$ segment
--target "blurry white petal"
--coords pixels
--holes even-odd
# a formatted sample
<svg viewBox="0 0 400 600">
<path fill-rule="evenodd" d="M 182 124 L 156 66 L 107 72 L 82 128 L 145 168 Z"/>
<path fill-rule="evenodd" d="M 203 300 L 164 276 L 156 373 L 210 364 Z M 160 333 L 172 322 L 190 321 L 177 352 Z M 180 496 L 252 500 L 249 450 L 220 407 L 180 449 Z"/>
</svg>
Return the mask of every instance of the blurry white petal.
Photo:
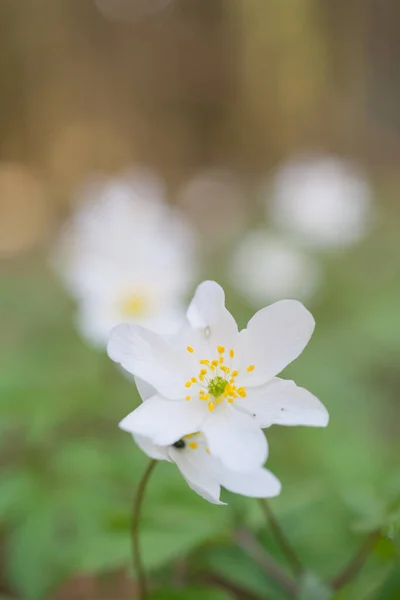
<svg viewBox="0 0 400 600">
<path fill-rule="evenodd" d="M 310 312 L 299 302 L 295 300 L 281 300 L 257 312 L 249 322 L 246 330 L 241 332 L 241 343 L 245 348 L 243 355 L 249 366 L 255 368 L 250 372 L 246 372 L 241 383 L 246 385 L 253 386 L 261 385 L 280 372 L 290 363 L 297 358 L 307 344 L 314 330 L 315 322 Z"/>
<path fill-rule="evenodd" d="M 334 157 L 317 155 L 290 160 L 277 171 L 273 185 L 272 194 L 271 216 L 278 227 L 295 235 L 304 243 L 315 246 L 331 248 L 345 246 L 357 241 L 366 233 L 371 221 L 371 192 L 364 174 L 353 165 Z"/>
<path fill-rule="evenodd" d="M 156 395 L 157 391 L 154 387 L 150 385 L 146 382 L 138 377 L 134 377 L 134 380 L 139 394 L 142 400 L 143 401 L 144 401 L 153 396 Z"/>
<path fill-rule="evenodd" d="M 225 469 L 221 469 L 219 481 L 221 485 L 231 492 L 254 498 L 273 497 L 279 495 L 281 488 L 281 482 L 270 471 L 264 468 L 260 468 L 247 472 L 241 472 Z"/>
<path fill-rule="evenodd" d="M 283 238 L 271 235 L 264 231 L 255 231 L 249 233 L 237 247 L 230 266 L 230 276 L 232 283 L 240 293 L 258 306 L 269 302 L 287 298 L 304 299 L 314 295 L 319 286 L 322 279 L 322 272 L 317 260 Z"/>
<path fill-rule="evenodd" d="M 158 395 L 148 399 L 120 422 L 120 428 L 133 434 L 136 434 L 150 438 L 155 444 L 162 445 L 168 445 L 174 443 L 189 432 L 194 432 L 200 430 L 204 421 L 207 417 L 206 407 L 199 402 L 188 402 L 184 401 L 176 402 L 170 401 Z"/>
<path fill-rule="evenodd" d="M 329 421 L 329 415 L 324 405 L 310 392 L 291 381 L 276 378 L 265 385 L 258 388 L 252 388 L 248 390 L 248 395 L 243 401 L 241 407 L 255 416 L 260 427 L 264 428 L 274 424 L 291 426 L 300 425 L 320 427 L 326 427 Z"/>
<path fill-rule="evenodd" d="M 160 446 L 153 443 L 149 438 L 139 435 L 133 435 L 134 440 L 141 450 L 151 458 L 157 460 L 165 460 L 169 461 L 170 459 L 168 455 L 168 446 Z"/>
<path fill-rule="evenodd" d="M 136 323 L 160 333 L 171 334 L 176 332 L 185 318 L 182 301 L 195 274 L 195 244 L 193 230 L 179 212 L 166 204 L 163 186 L 151 172 L 134 170 L 114 179 L 99 177 L 87 183 L 78 194 L 81 203 L 65 228 L 54 251 L 52 263 L 68 290 L 78 302 L 78 326 L 81 333 L 92 343 L 102 346 L 106 344 L 108 332 L 122 321 Z"/>
<path fill-rule="evenodd" d="M 188 355 L 184 348 L 171 344 L 167 339 L 151 331 L 132 324 L 121 324 L 114 328 L 111 332 L 107 350 L 111 359 L 121 364 L 124 369 L 147 382 L 163 395 L 173 399 L 179 399 L 185 397 L 185 382 L 192 376 L 191 365 Z"/>
<path fill-rule="evenodd" d="M 181 473 L 188 484 L 195 492 L 208 501 L 214 504 L 224 504 L 220 499 L 220 486 L 217 480 L 213 478 L 208 469 L 204 469 L 203 465 L 196 465 L 196 456 L 195 451 L 181 451 L 172 447 L 169 451 L 169 456 L 177 465 Z"/>
<path fill-rule="evenodd" d="M 241 471 L 248 471 L 263 465 L 268 455 L 268 448 L 266 439 L 255 418 L 240 412 L 229 405 L 221 404 L 202 426 L 201 430 L 205 434 L 209 448 L 212 454 L 221 459 L 224 465 L 231 469 Z"/>
<path fill-rule="evenodd" d="M 225 295 L 222 287 L 215 282 L 211 281 L 205 281 L 199 285 L 191 302 L 188 309 L 187 314 L 188 319 L 192 327 L 203 331 L 208 341 L 210 346 L 214 348 L 218 345 L 223 345 L 227 347 L 235 346 L 237 340 L 238 328 L 235 320 L 225 307 Z"/>
</svg>

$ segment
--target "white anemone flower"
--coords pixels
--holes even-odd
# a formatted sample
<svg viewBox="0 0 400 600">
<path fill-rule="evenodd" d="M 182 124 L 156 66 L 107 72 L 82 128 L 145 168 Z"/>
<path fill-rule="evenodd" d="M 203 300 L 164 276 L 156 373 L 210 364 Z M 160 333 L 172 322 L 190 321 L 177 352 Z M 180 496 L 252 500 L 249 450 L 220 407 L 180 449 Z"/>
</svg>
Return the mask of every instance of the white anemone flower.
<svg viewBox="0 0 400 600">
<path fill-rule="evenodd" d="M 195 266 L 193 234 L 186 221 L 163 201 L 163 189 L 154 178 L 136 173 L 128 173 L 117 179 L 92 181 L 82 192 L 83 204 L 73 216 L 65 231 L 57 248 L 54 262 L 68 289 L 77 300 L 78 308 L 78 329 L 91 342 L 100 346 L 106 345 L 110 331 L 115 325 L 124 321 L 138 323 L 153 330 L 165 333 L 172 333 L 184 319 L 183 298 L 191 282 Z"/>
<path fill-rule="evenodd" d="M 296 236 L 298 240 L 308 245 L 319 248 L 336 248 L 348 246 L 360 240 L 366 233 L 371 224 L 372 210 L 371 190 L 364 174 L 352 164 L 335 157 L 317 155 L 290 160 L 277 171 L 272 186 L 271 205 L 267 204 L 267 212 L 277 227 Z"/>
<path fill-rule="evenodd" d="M 317 260 L 302 249 L 285 239 L 262 230 L 256 230 L 248 233 L 236 249 L 231 261 L 229 274 L 233 286 L 248 300 L 258 306 L 270 301 L 274 301 L 289 297 L 297 299 L 305 299 L 314 296 L 320 286 L 323 277 L 321 269 Z"/>
<path fill-rule="evenodd" d="M 308 391 L 276 376 L 301 353 L 311 337 L 314 327 L 314 319 L 301 303 L 295 300 L 283 300 L 261 310 L 249 321 L 247 328 L 239 332 L 236 322 L 226 308 L 224 291 L 216 282 L 205 281 L 198 287 L 187 312 L 188 324 L 173 338 L 162 336 L 136 325 L 122 324 L 112 330 L 108 347 L 109 356 L 125 369 L 154 388 L 154 393 L 120 423 L 121 428 L 131 433 L 148 437 L 157 445 L 170 445 L 189 433 L 197 431 L 204 433 L 211 453 L 232 470 L 250 471 L 264 464 L 268 453 L 267 442 L 262 429 L 273 424 L 294 425 L 327 426 L 329 414 L 319 400 Z"/>
<path fill-rule="evenodd" d="M 150 439 L 134 434 L 134 439 L 141 449 L 151 458 L 158 460 L 164 460 L 175 463 L 190 488 L 206 500 L 214 504 L 226 504 L 220 501 L 220 486 L 234 493 L 254 498 L 276 497 L 281 491 L 281 485 L 278 479 L 267 469 L 258 467 L 248 472 L 239 472 L 228 468 L 217 458 L 211 455 L 204 434 L 198 432 L 184 436 L 169 446 L 161 446 L 154 444 Z"/>
</svg>

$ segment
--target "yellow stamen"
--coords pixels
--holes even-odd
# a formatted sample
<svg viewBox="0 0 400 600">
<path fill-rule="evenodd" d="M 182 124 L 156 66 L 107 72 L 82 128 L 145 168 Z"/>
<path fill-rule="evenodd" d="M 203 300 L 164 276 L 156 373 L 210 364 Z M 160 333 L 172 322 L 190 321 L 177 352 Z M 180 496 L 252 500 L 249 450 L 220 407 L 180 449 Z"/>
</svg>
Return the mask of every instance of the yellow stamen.
<svg viewBox="0 0 400 600">
<path fill-rule="evenodd" d="M 223 354 L 225 352 L 225 348 L 221 346 L 219 346 L 218 345 L 217 350 L 219 354 Z"/>
<path fill-rule="evenodd" d="M 189 381 L 185 383 L 185 387 L 188 388 L 193 384 L 191 383 L 193 382 Z"/>
<path fill-rule="evenodd" d="M 252 372 L 255 368 L 255 367 L 254 365 L 250 365 L 247 369 L 248 372 Z"/>
<path fill-rule="evenodd" d="M 220 356 L 219 361 L 220 365 L 221 364 L 225 361 L 224 360 L 223 356 Z"/>
<path fill-rule="evenodd" d="M 189 444 L 190 448 L 195 449 L 197 449 L 198 445 L 196 442 L 190 442 Z"/>
<path fill-rule="evenodd" d="M 210 452 L 209 448 L 206 448 L 206 451 L 209 455 L 210 453 Z"/>
<path fill-rule="evenodd" d="M 192 383 L 197 383 L 197 379 L 194 377 L 191 378 Z"/>
<path fill-rule="evenodd" d="M 223 402 L 223 397 L 220 397 L 216 399 L 216 404 L 218 404 L 222 402 Z"/>
<path fill-rule="evenodd" d="M 229 398 L 227 399 L 228 403 L 233 403 L 234 401 L 234 399 L 233 398 Z"/>
<path fill-rule="evenodd" d="M 210 412 L 213 412 L 215 408 L 215 403 L 211 401 L 211 402 L 208 403 L 208 408 Z"/>
<path fill-rule="evenodd" d="M 190 346 L 187 346 L 187 351 L 190 353 L 194 353 L 194 349 Z"/>
<path fill-rule="evenodd" d="M 233 358 L 234 358 L 235 354 L 234 350 L 232 348 L 230 351 L 230 357 Z"/>
<path fill-rule="evenodd" d="M 210 365 L 209 367 L 211 371 L 214 371 L 215 370 L 215 366 L 214 365 Z"/>
<path fill-rule="evenodd" d="M 191 397 L 190 395 L 188 396 L 186 396 L 185 400 L 188 401 L 192 398 Z"/>
<path fill-rule="evenodd" d="M 236 369 L 235 371 L 232 372 L 232 377 L 237 377 L 239 373 Z"/>
<path fill-rule="evenodd" d="M 207 365 L 209 364 L 209 360 L 203 359 L 201 361 L 200 359 L 200 364 Z"/>
<path fill-rule="evenodd" d="M 215 366 L 218 366 L 219 363 L 218 360 L 212 360 L 212 363 L 211 364 Z"/>
</svg>

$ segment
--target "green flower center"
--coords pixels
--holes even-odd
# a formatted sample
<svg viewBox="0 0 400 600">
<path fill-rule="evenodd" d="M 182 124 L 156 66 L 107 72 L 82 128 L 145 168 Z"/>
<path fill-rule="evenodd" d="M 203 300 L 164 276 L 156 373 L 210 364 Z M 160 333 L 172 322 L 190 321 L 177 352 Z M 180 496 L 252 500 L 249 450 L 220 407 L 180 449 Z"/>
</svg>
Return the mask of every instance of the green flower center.
<svg viewBox="0 0 400 600">
<path fill-rule="evenodd" d="M 219 398 L 224 392 L 228 384 L 227 380 L 220 376 L 217 376 L 211 380 L 208 385 L 208 390 L 209 394 L 210 394 L 216 398 Z"/>
</svg>

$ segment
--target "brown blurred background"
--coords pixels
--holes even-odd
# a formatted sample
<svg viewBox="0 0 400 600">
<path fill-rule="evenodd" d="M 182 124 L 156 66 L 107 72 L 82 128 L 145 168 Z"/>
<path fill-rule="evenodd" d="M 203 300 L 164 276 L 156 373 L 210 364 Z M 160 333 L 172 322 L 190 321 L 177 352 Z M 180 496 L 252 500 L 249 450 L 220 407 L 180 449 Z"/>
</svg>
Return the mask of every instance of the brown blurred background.
<svg viewBox="0 0 400 600">
<path fill-rule="evenodd" d="M 295 0 L 291 2 L 271 0 L 146 0 L 86 0 L 1 0 L 0 5 L 0 215 L 1 251 L 12 253 L 31 246 L 43 238 L 80 180 L 90 171 L 114 171 L 133 162 L 154 165 L 173 186 L 201 166 L 228 166 L 247 173 L 265 172 L 286 154 L 304 147 L 317 147 L 365 160 L 371 167 L 394 167 L 400 162 L 400 79 L 397 75 L 400 47 L 397 24 L 400 17 L 400 9 L 396 0 Z"/>
</svg>

